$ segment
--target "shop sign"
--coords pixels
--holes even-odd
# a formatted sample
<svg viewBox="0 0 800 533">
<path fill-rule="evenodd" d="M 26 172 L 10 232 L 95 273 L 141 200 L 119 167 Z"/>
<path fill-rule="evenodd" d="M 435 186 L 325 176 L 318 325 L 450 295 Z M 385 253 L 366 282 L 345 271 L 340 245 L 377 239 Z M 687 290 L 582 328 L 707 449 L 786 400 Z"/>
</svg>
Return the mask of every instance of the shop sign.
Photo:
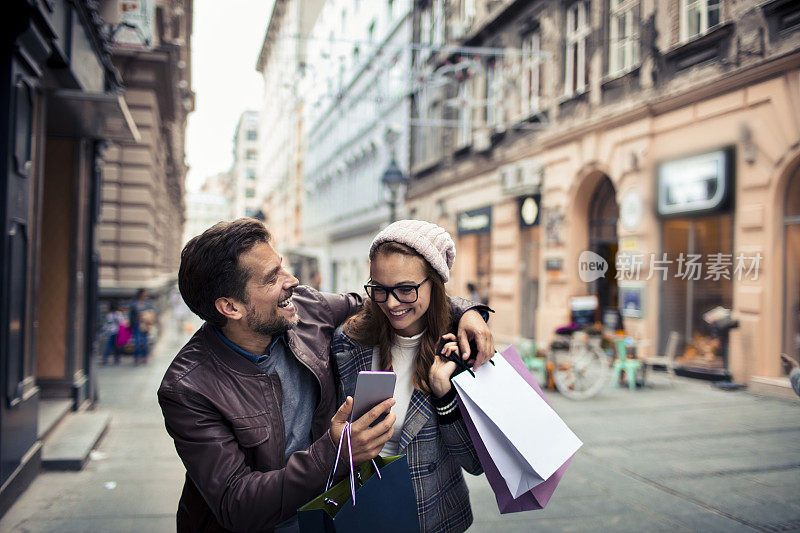
<svg viewBox="0 0 800 533">
<path fill-rule="evenodd" d="M 521 197 L 518 200 L 519 225 L 524 228 L 527 227 L 538 226 L 540 222 L 540 210 L 541 196 L 538 194 L 534 194 Z"/>
<path fill-rule="evenodd" d="M 545 271 L 563 271 L 563 258 L 545 258 Z"/>
<path fill-rule="evenodd" d="M 637 230 L 641 222 L 643 214 L 643 202 L 640 193 L 635 189 L 631 189 L 624 194 L 620 207 L 619 215 L 620 221 L 625 229 L 629 231 L 633 231 Z"/>
<path fill-rule="evenodd" d="M 643 318 L 643 287 L 640 285 L 626 285 L 620 284 L 618 289 L 619 293 L 620 311 L 622 316 L 632 318 Z"/>
<path fill-rule="evenodd" d="M 114 38 L 115 45 L 121 48 L 143 50 L 153 48 L 153 36 L 155 24 L 155 0 L 117 0 L 121 24 L 117 29 Z"/>
<path fill-rule="evenodd" d="M 482 233 L 486 233 L 491 231 L 492 213 L 492 206 L 486 206 L 484 207 L 462 212 L 457 216 L 458 234 L 462 235 Z"/>
<path fill-rule="evenodd" d="M 724 149 L 691 157 L 664 162 L 658 166 L 658 203 L 657 208 L 659 216 L 666 216 L 707 213 L 721 211 L 727 208 L 732 184 L 733 162 L 732 149 Z"/>
<path fill-rule="evenodd" d="M 548 244 L 559 244 L 563 243 L 563 237 L 562 233 L 564 217 L 563 212 L 558 208 L 552 208 L 545 211 L 544 215 L 545 239 Z"/>
</svg>

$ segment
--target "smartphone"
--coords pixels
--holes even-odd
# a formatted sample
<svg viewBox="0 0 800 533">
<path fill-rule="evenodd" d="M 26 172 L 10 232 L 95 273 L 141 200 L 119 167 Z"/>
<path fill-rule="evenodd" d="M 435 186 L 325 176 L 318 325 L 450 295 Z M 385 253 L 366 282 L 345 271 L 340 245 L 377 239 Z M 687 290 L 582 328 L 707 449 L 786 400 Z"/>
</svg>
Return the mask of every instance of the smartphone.
<svg viewBox="0 0 800 533">
<path fill-rule="evenodd" d="M 385 400 L 393 397 L 394 390 L 396 379 L 396 374 L 392 371 L 360 371 L 358 374 L 355 389 L 353 410 L 351 414 L 350 421 L 352 422 L 357 420 L 375 406 Z"/>
</svg>

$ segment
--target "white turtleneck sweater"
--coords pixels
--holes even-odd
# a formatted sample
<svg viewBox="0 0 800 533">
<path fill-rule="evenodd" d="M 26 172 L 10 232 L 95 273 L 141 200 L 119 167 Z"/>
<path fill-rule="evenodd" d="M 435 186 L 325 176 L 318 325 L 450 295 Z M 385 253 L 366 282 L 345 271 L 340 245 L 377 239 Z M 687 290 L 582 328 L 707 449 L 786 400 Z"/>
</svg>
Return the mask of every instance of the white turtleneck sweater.
<svg viewBox="0 0 800 533">
<path fill-rule="evenodd" d="M 393 434 L 380 453 L 382 457 L 398 455 L 400 436 L 414 389 L 412 379 L 419 345 L 424 332 L 411 337 L 403 337 L 395 334 L 391 349 L 393 371 L 396 375 L 396 383 L 394 393 L 395 405 L 392 409 L 396 416 L 396 420 L 393 426 Z M 378 346 L 373 348 L 372 370 L 380 370 L 380 351 Z"/>
</svg>

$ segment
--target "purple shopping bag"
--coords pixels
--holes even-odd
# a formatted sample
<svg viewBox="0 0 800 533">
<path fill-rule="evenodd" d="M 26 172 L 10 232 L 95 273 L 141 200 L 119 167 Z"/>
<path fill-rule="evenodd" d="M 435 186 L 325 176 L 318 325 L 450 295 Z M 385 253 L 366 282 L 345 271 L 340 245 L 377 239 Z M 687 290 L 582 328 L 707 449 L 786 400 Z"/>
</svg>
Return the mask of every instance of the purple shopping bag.
<svg viewBox="0 0 800 533">
<path fill-rule="evenodd" d="M 570 461 L 571 457 L 546 480 L 516 499 L 513 497 L 484 444 L 460 397 L 458 397 L 459 406 L 466 426 L 486 476 L 495 495 L 499 510 L 501 514 L 541 509 L 546 506 L 563 476 Z M 550 405 L 537 383 L 524 364 L 514 346 L 509 346 L 501 354 L 523 379 Z"/>
</svg>

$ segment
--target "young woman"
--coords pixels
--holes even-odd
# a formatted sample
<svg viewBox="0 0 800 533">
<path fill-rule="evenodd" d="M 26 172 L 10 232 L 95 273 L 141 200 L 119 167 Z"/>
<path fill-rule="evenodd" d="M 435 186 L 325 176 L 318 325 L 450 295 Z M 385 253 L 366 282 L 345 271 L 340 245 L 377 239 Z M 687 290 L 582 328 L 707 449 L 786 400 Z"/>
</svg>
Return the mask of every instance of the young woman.
<svg viewBox="0 0 800 533">
<path fill-rule="evenodd" d="M 370 281 L 365 287 L 369 297 L 362 311 L 349 319 L 334 335 L 332 351 L 338 365 L 343 396 L 353 395 L 358 372 L 362 370 L 392 370 L 397 374 L 394 434 L 381 451 L 382 456 L 406 454 L 415 491 L 420 527 L 423 532 L 461 532 L 469 527 L 473 519 L 467 490 L 461 468 L 476 476 L 483 471 L 460 414 L 450 378 L 456 368 L 455 363 L 434 352 L 443 334 L 448 342 L 442 351 L 458 353 L 445 285 L 455 257 L 455 246 L 448 233 L 440 227 L 423 221 L 404 220 L 393 223 L 375 237 L 370 249 Z"/>
</svg>

